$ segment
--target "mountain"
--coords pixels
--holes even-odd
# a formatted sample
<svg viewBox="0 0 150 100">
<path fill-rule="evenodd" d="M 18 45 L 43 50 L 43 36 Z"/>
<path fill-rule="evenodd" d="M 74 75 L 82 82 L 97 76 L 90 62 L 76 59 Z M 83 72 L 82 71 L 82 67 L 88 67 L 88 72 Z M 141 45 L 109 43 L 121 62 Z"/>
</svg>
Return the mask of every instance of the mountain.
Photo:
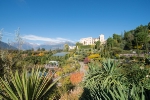
<svg viewBox="0 0 150 100">
<path fill-rule="evenodd" d="M 70 46 L 74 46 L 75 44 L 76 43 L 68 42 L 63 42 L 59 43 L 46 43 L 39 46 L 38 48 L 46 48 L 44 49 L 49 50 L 52 49 L 50 50 L 59 49 L 63 49 L 65 44 L 68 44 Z"/>
<path fill-rule="evenodd" d="M 17 48 L 4 42 L 0 41 L 0 49 L 4 49 L 13 50 L 17 50 Z"/>
<path fill-rule="evenodd" d="M 21 45 L 21 49 L 24 50 L 29 50 L 37 48 L 39 45 L 34 43 L 31 43 L 25 42 Z M 18 43 L 16 42 L 12 42 L 11 45 L 17 48 L 18 48 Z"/>
<path fill-rule="evenodd" d="M 64 44 L 68 44 L 70 46 L 74 46 L 75 44 L 76 43 L 68 42 L 55 43 L 49 42 L 39 45 L 39 44 L 32 43 L 24 42 L 21 47 L 22 50 L 31 50 L 33 48 L 35 50 L 37 50 L 39 48 L 45 48 L 45 50 L 49 50 L 52 49 L 50 50 L 59 49 L 63 49 L 64 48 Z M 18 43 L 11 43 L 11 45 L 18 48 Z"/>
</svg>

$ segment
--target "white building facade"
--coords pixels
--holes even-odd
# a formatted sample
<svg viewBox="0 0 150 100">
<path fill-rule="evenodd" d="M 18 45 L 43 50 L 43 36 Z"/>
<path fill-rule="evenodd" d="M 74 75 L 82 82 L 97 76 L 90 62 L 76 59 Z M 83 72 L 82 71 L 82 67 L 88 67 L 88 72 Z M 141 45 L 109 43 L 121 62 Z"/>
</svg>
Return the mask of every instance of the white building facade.
<svg viewBox="0 0 150 100">
<path fill-rule="evenodd" d="M 75 49 L 77 47 L 75 46 L 69 46 L 69 50 Z"/>
<path fill-rule="evenodd" d="M 94 42 L 100 41 L 101 44 L 104 44 L 105 42 L 104 35 L 102 33 L 101 36 L 100 34 L 98 38 L 86 37 L 88 38 L 82 38 L 80 39 L 80 43 L 82 43 L 84 45 L 94 45 L 96 43 Z"/>
<path fill-rule="evenodd" d="M 86 37 L 88 38 L 84 38 L 80 39 L 80 43 L 82 43 L 84 45 L 92 45 L 93 43 L 93 38 L 91 37 Z"/>
</svg>

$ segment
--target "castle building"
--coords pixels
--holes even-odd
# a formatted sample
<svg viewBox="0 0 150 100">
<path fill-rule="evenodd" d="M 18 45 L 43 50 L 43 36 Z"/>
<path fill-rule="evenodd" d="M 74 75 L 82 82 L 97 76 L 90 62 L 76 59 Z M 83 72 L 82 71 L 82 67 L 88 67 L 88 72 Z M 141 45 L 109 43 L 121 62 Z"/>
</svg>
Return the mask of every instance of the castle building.
<svg viewBox="0 0 150 100">
<path fill-rule="evenodd" d="M 80 43 L 82 43 L 84 45 L 94 45 L 96 43 L 94 42 L 100 41 L 101 44 L 104 44 L 105 42 L 104 35 L 102 33 L 101 36 L 100 34 L 98 38 L 86 37 L 88 38 L 82 38 L 80 39 Z"/>
</svg>

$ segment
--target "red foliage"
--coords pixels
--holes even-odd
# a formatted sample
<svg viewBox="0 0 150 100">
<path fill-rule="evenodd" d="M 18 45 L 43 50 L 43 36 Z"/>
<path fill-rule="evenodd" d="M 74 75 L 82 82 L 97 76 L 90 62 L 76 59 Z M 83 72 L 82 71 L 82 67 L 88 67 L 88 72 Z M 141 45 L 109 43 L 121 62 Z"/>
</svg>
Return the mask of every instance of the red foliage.
<svg viewBox="0 0 150 100">
<path fill-rule="evenodd" d="M 71 73 L 70 80 L 73 85 L 77 85 L 78 84 L 82 81 L 83 77 L 84 74 L 81 72 L 76 72 L 72 74 Z"/>
<path fill-rule="evenodd" d="M 91 61 L 90 60 L 87 56 L 84 60 L 84 64 L 87 64 Z"/>
</svg>

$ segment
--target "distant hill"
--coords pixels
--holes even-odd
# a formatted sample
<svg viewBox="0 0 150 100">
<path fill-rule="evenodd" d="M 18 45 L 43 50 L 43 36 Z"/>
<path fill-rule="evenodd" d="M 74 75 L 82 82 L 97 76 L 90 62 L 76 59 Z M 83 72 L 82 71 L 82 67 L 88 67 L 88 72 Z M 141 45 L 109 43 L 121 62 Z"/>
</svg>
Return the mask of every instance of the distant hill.
<svg viewBox="0 0 150 100">
<path fill-rule="evenodd" d="M 13 50 L 17 50 L 17 48 L 13 46 L 9 45 L 8 44 L 1 41 L 0 42 L 0 49 L 4 49 Z"/>
<path fill-rule="evenodd" d="M 34 49 L 38 47 L 40 45 L 31 43 L 25 42 L 21 45 L 21 49 L 24 50 L 31 50 L 33 48 Z M 18 48 L 18 43 L 16 42 L 12 42 L 11 45 L 17 48 Z"/>
<path fill-rule="evenodd" d="M 21 49 L 24 50 L 31 50 L 33 48 L 35 50 L 37 50 L 39 48 L 45 48 L 45 50 L 49 50 L 52 49 L 50 50 L 59 49 L 63 49 L 64 48 L 64 44 L 67 44 L 71 46 L 74 46 L 75 44 L 71 42 L 67 42 L 55 43 L 45 43 L 40 45 L 38 44 L 25 42 L 24 44 L 23 42 Z M 17 48 L 18 48 L 18 44 L 16 43 L 11 43 L 11 45 Z"/>
<path fill-rule="evenodd" d="M 37 47 L 40 48 L 46 48 L 44 49 L 49 50 L 52 49 L 50 50 L 59 49 L 63 49 L 65 44 L 67 44 L 71 46 L 74 46 L 75 44 L 71 42 L 60 42 L 62 43 L 52 44 L 54 43 L 49 43 L 43 44 Z"/>
</svg>

